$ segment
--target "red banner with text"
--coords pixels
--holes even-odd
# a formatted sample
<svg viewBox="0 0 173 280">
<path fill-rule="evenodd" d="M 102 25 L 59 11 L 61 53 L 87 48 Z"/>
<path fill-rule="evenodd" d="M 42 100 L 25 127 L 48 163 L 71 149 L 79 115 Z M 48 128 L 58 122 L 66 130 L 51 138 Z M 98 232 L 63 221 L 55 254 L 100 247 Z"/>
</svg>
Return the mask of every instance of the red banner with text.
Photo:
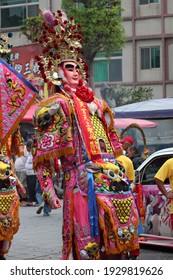
<svg viewBox="0 0 173 280">
<path fill-rule="evenodd" d="M 15 47 L 12 47 L 11 59 L 12 65 L 17 72 L 21 74 L 21 75 L 32 83 L 39 91 L 39 95 L 42 97 L 44 94 L 44 82 L 41 76 L 41 75 L 36 59 L 35 61 L 35 56 L 40 54 L 41 52 L 41 45 L 37 44 L 33 44 L 29 45 Z"/>
</svg>

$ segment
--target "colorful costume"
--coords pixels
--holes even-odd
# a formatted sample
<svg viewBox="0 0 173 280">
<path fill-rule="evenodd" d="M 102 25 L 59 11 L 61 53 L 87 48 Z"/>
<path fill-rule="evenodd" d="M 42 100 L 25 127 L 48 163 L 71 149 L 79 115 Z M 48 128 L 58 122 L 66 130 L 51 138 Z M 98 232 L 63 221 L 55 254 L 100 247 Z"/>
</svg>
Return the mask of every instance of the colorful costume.
<svg viewBox="0 0 173 280">
<path fill-rule="evenodd" d="M 0 47 L 1 51 L 0 56 L 7 60 L 6 61 L 0 58 L 0 116 L 1 120 L 0 125 L 0 259 L 5 259 L 4 255 L 9 252 L 10 246 L 14 235 L 18 231 L 20 222 L 19 217 L 19 204 L 20 206 L 18 191 L 22 197 L 26 193 L 25 189 L 19 181 L 14 172 L 12 156 L 18 155 L 19 156 L 23 155 L 24 145 L 20 134 L 19 123 L 30 107 L 34 102 L 36 98 L 36 94 L 37 90 L 26 80 L 9 64 L 8 64 L 11 50 L 11 45 L 8 44 L 8 36 L 4 35 L 0 35 Z"/>
<path fill-rule="evenodd" d="M 19 209 L 20 203 L 19 198 L 19 194 L 24 195 L 26 193 L 25 189 L 18 179 L 14 171 L 13 162 L 10 156 L 13 155 L 12 150 L 15 149 L 15 154 L 21 155 L 22 151 L 22 147 L 23 147 L 21 139 L 19 130 L 17 129 L 15 133 L 8 139 L 6 145 L 2 148 L 0 156 L 0 259 L 4 259 L 4 255 L 8 253 L 10 248 L 13 237 L 17 232 L 19 228 L 20 223 L 19 214 Z"/>
<path fill-rule="evenodd" d="M 52 175 L 54 168 L 56 172 L 57 161 L 59 157 L 64 177 L 63 183 L 64 188 L 63 223 L 63 240 L 62 259 L 69 259 L 72 250 L 74 259 L 88 259 L 93 260 L 110 258 L 110 255 L 116 255 L 126 251 L 130 252 L 135 251 L 139 252 L 139 248 L 137 232 L 138 222 L 138 214 L 128 180 L 123 168 L 115 159 L 117 155 L 122 154 L 122 149 L 116 131 L 113 126 L 113 116 L 111 111 L 107 104 L 102 100 L 97 99 L 92 91 L 80 80 L 79 85 L 75 90 L 71 87 L 63 76 L 63 67 L 60 66 L 62 78 L 61 85 L 54 80 L 53 83 L 59 85 L 59 92 L 46 100 L 42 101 L 35 113 L 35 135 L 33 155 L 34 166 L 37 171 L 38 178 L 45 198 L 52 208 L 56 208 L 57 198 L 54 191 L 52 181 Z M 74 68 L 78 69 L 73 59 L 67 59 L 64 65 L 72 72 Z M 41 62 L 42 56 L 40 60 L 41 72 L 46 64 Z M 62 13 L 56 16 L 56 19 L 62 20 Z M 80 62 L 79 70 L 83 68 L 83 61 Z M 65 32 L 68 30 L 64 27 Z"/>
</svg>

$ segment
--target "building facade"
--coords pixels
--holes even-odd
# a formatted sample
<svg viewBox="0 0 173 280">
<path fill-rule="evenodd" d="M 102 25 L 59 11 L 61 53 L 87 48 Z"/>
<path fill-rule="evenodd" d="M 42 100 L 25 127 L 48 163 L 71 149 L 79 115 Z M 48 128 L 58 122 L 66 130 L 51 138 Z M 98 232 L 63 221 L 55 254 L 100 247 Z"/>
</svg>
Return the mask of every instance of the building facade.
<svg viewBox="0 0 173 280">
<path fill-rule="evenodd" d="M 10 42 L 14 47 L 19 46 L 24 46 L 30 43 L 24 35 L 23 37 L 20 31 L 20 27 L 23 23 L 23 20 L 27 18 L 28 17 L 33 17 L 38 15 L 40 10 L 50 9 L 51 11 L 55 11 L 61 8 L 61 0 L 0 0 L 0 31 L 1 33 L 5 33 L 12 32 L 13 36 L 10 40 Z"/>
<path fill-rule="evenodd" d="M 153 88 L 154 98 L 160 98 L 173 97 L 173 4 L 172 0 L 129 0 L 125 1 L 121 1 L 125 10 L 123 14 L 123 23 L 128 41 L 123 51 L 122 67 L 123 69 L 123 77 L 122 81 L 124 85 L 139 86 L 149 86 Z"/>
<path fill-rule="evenodd" d="M 172 0 L 122 0 L 121 5 L 124 10 L 122 14 L 123 20 L 123 24 L 127 41 L 126 45 L 121 51 L 112 53 L 110 61 L 105 60 L 104 54 L 98 54 L 96 58 L 94 67 L 95 71 L 95 83 L 96 91 L 98 95 L 103 84 L 114 85 L 119 84 L 128 87 L 139 87 L 137 86 L 149 87 L 153 88 L 154 98 L 160 98 L 173 97 L 173 10 Z M 9 40 L 13 47 L 25 46 L 31 44 L 26 37 L 20 34 L 20 27 L 23 19 L 29 16 L 33 16 L 38 15 L 39 10 L 49 9 L 55 11 L 61 8 L 61 0 L 5 0 L 0 2 L 0 28 L 1 32 L 13 32 L 13 37 Z"/>
<path fill-rule="evenodd" d="M 119 51 L 119 55 L 112 57 L 110 62 L 107 65 L 107 74 L 103 81 L 109 84 L 121 84 L 122 86 L 133 87 L 144 86 L 153 88 L 154 98 L 160 98 L 173 97 L 173 4 L 172 0 L 124 0 L 120 3 L 124 9 L 123 15 L 123 24 L 125 31 L 127 42 L 121 53 Z M 96 62 L 95 68 L 98 69 L 103 67 L 103 62 L 106 62 L 103 58 L 96 58 Z M 96 86 L 98 93 L 102 84 L 96 76 Z M 113 82 L 111 78 L 115 79 Z"/>
</svg>

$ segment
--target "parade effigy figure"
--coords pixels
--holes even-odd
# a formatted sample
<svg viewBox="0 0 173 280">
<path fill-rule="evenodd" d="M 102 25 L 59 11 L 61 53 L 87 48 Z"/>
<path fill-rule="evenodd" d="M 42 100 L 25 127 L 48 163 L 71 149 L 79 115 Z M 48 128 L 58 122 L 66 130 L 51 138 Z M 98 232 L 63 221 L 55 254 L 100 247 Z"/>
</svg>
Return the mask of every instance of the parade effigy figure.
<svg viewBox="0 0 173 280">
<path fill-rule="evenodd" d="M 94 93 L 87 85 L 87 67 L 81 53 L 81 37 L 80 26 L 76 26 L 73 19 L 69 20 L 65 17 L 64 13 L 60 11 L 53 15 L 50 11 L 44 11 L 43 16 L 44 20 L 43 24 L 44 28 L 40 42 L 43 46 L 42 55 L 37 57 L 41 73 L 47 83 L 51 93 L 50 97 L 40 102 L 40 107 L 36 110 L 34 119 L 35 127 L 35 132 L 33 152 L 33 161 L 43 193 L 43 196 L 52 208 L 59 208 L 61 204 L 55 193 L 52 183 L 52 175 L 56 168 L 59 159 L 64 176 L 63 181 L 64 194 L 63 209 L 63 229 L 62 236 L 63 240 L 62 259 L 69 259 L 71 251 L 74 259 L 87 259 L 91 260 L 104 259 L 114 259 L 123 252 L 129 252 L 134 256 L 139 255 L 139 248 L 137 232 L 138 222 L 138 215 L 128 179 L 121 165 L 116 161 L 116 157 L 122 153 L 122 148 L 113 125 L 114 121 L 112 112 L 105 101 L 97 99 Z"/>
<path fill-rule="evenodd" d="M 12 156 L 15 149 L 15 155 L 21 155 L 23 152 L 23 147 L 24 147 L 19 128 L 7 139 L 5 146 L 2 147 L 0 155 L 0 259 L 5 259 L 5 255 L 9 252 L 14 235 L 18 232 L 20 224 L 19 210 L 20 202 L 19 198 L 19 194 L 24 197 L 26 195 L 26 191 L 23 185 L 21 184 L 16 175 L 14 169 Z"/>
<path fill-rule="evenodd" d="M 16 176 L 13 165 L 14 165 L 14 156 L 20 156 L 24 154 L 24 145 L 20 130 L 19 124 L 23 117 L 34 102 L 36 98 L 37 89 L 35 88 L 14 69 L 10 64 L 10 60 L 11 46 L 8 42 L 8 35 L 4 34 L 0 34 L 0 114 L 1 118 L 0 127 L 0 260 L 6 260 L 5 255 L 9 252 L 13 238 L 18 231 L 20 223 L 19 210 L 20 202 L 19 195 L 24 198 L 27 192 Z"/>
</svg>

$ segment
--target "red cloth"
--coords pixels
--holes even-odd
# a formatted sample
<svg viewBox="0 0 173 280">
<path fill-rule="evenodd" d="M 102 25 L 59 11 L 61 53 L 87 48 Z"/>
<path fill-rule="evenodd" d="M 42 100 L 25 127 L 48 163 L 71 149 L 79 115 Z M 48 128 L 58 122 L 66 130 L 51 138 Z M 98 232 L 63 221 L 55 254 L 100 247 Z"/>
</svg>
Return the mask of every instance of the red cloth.
<svg viewBox="0 0 173 280">
<path fill-rule="evenodd" d="M 171 229 L 173 229 L 173 214 L 170 214 L 170 219 L 171 225 Z"/>
</svg>

